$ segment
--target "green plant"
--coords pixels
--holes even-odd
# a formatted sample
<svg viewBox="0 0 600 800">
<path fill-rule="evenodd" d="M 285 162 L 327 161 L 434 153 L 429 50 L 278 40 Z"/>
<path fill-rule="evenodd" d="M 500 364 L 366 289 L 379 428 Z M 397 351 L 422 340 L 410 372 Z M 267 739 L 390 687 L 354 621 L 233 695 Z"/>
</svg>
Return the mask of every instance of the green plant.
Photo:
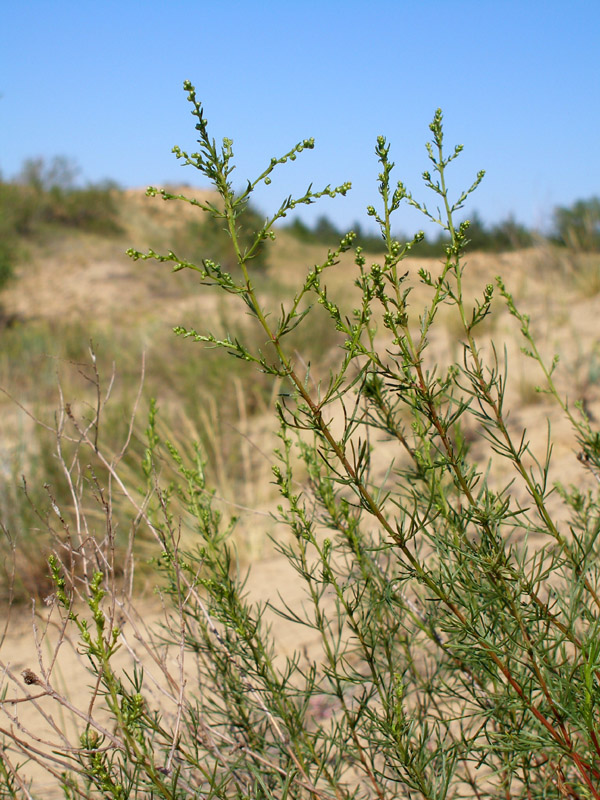
<svg viewBox="0 0 600 800">
<path fill-rule="evenodd" d="M 600 248 L 600 198 L 594 197 L 585 200 L 579 200 L 568 207 L 557 207 L 554 212 L 554 221 L 555 235 L 559 242 L 577 251 L 597 252 Z"/>
<path fill-rule="evenodd" d="M 515 250 L 531 246 L 534 241 L 533 235 L 522 225 L 518 223 L 511 217 L 493 226 L 487 226 L 475 211 L 470 217 L 468 238 L 471 249 L 495 252 L 502 252 L 508 250 Z M 300 241 L 308 243 L 320 243 L 334 248 L 344 235 L 325 215 L 321 215 L 311 228 L 297 218 L 284 228 Z M 446 232 L 441 231 L 437 238 L 423 238 L 415 248 L 415 255 L 420 256 L 442 257 L 450 241 Z M 361 247 L 364 253 L 381 253 L 386 248 L 382 236 L 365 233 L 358 221 L 352 227 L 355 234 L 354 245 Z M 400 240 L 405 237 L 395 232 L 394 238 Z"/>
<path fill-rule="evenodd" d="M 188 221 L 174 237 L 173 245 L 181 255 L 190 261 L 201 263 L 204 258 L 219 263 L 224 270 L 231 272 L 237 269 L 237 259 L 231 249 L 231 240 L 223 217 L 208 214 L 203 221 Z M 240 213 L 236 220 L 238 240 L 241 248 L 245 249 L 254 244 L 254 231 L 260 228 L 264 220 L 260 212 L 250 205 L 240 207 Z M 266 250 L 263 242 L 255 250 L 253 257 L 253 270 L 265 270 L 267 264 Z"/>
<path fill-rule="evenodd" d="M 0 291 L 5 287 L 14 275 L 14 269 L 19 255 L 19 239 L 15 224 L 15 193 L 10 185 L 6 184 L 0 180 Z"/>
<path fill-rule="evenodd" d="M 78 169 L 72 162 L 63 157 L 55 157 L 49 164 L 42 158 L 26 160 L 17 179 L 10 183 L 0 183 L 0 218 L 2 222 L 2 239 L 18 242 L 19 237 L 33 237 L 43 232 L 67 227 L 111 236 L 122 231 L 118 218 L 114 195 L 119 190 L 115 182 L 107 181 L 80 186 L 74 184 Z"/>
<path fill-rule="evenodd" d="M 532 235 L 524 226 L 519 224 L 511 217 L 500 223 L 492 226 L 487 226 L 475 211 L 469 218 L 468 243 L 473 250 L 479 250 L 497 252 L 502 252 L 508 250 L 515 250 L 531 246 L 534 240 Z"/>
<path fill-rule="evenodd" d="M 285 230 L 302 242 L 314 244 L 323 244 L 330 247 L 336 247 L 345 232 L 337 228 L 326 215 L 319 215 L 312 228 L 297 218 L 291 223 L 285 226 Z M 355 245 L 361 247 L 366 253 L 381 253 L 384 249 L 384 244 L 381 235 L 374 235 L 363 231 L 360 222 L 355 222 L 353 228 L 355 235 Z"/>
<path fill-rule="evenodd" d="M 102 449 L 112 456 L 120 451 L 129 434 L 129 410 L 135 407 L 142 373 L 145 397 L 161 395 L 161 431 L 168 430 L 168 437 L 186 453 L 190 437 L 198 439 L 211 462 L 206 472 L 220 496 L 233 500 L 248 499 L 252 477 L 269 469 L 254 449 L 242 459 L 245 441 L 236 433 L 269 409 L 273 390 L 266 376 L 251 377 L 240 362 L 231 365 L 225 352 L 215 350 L 205 355 L 201 383 L 193 364 L 169 329 L 158 330 L 155 322 L 126 331 L 116 339 L 99 324 L 64 320 L 18 324 L 4 331 L 0 373 L 0 399 L 8 432 L 0 452 L 0 527 L 7 533 L 0 537 L 0 600 L 27 604 L 32 596 L 41 599 L 51 591 L 46 560 L 53 547 L 64 540 L 64 532 L 54 526 L 53 503 L 70 514 L 76 493 L 84 514 L 97 519 L 97 502 L 90 493 L 88 465 L 101 477 L 102 469 L 93 453 L 78 467 L 77 432 L 63 413 L 55 413 L 61 398 L 67 398 L 83 425 L 101 411 Z M 117 497 L 113 501 L 114 546 L 118 562 L 125 558 L 129 545 L 129 514 Z M 142 478 L 140 463 L 145 445 L 134 432 L 123 456 L 121 470 L 131 485 Z M 78 485 L 72 488 L 65 480 L 65 472 L 81 469 Z M 229 329 L 235 336 L 246 332 L 257 345 L 261 340 L 235 322 Z M 215 398 L 231 395 L 232 403 L 220 405 Z M 118 374 L 113 374 L 114 364 L 119 364 Z M 147 578 L 142 568 L 140 584 Z M 149 405 L 144 398 L 142 415 Z M 20 409 L 10 400 L 17 397 Z M 303 342 L 298 334 L 296 344 Z"/>
<path fill-rule="evenodd" d="M 496 348 L 479 345 L 480 324 L 492 313 L 493 284 L 469 301 L 463 290 L 468 223 L 454 224 L 455 214 L 483 178 L 483 173 L 453 201 L 446 188 L 446 171 L 463 148 L 445 153 L 440 110 L 433 117 L 425 183 L 443 210 L 435 215 L 399 182 L 392 187 L 390 149 L 384 137 L 377 138 L 380 205 L 366 210 L 379 227 L 387 250 L 380 262 L 368 265 L 360 249 L 355 252 L 355 300 L 347 310 L 329 293 L 326 282 L 341 254 L 353 248 L 351 232 L 307 273 L 295 295 L 268 309 L 254 284 L 253 254 L 274 235 L 273 225 L 297 205 L 348 191 L 348 184 L 288 199 L 255 231 L 253 243 L 240 245 L 237 219 L 254 188 L 278 166 L 314 144 L 308 139 L 276 159 L 236 198 L 229 181 L 234 159 L 231 139 L 216 147 L 191 83 L 185 83 L 199 135 L 199 153 L 175 153 L 213 181 L 224 207 L 188 200 L 227 225 L 238 267 L 234 275 L 209 258 L 198 266 L 175 254 L 129 252 L 134 259 L 152 259 L 200 274 L 203 282 L 237 297 L 268 344 L 256 346 L 247 338 L 177 327 L 178 336 L 227 352 L 279 382 L 279 446 L 272 474 L 282 496 L 278 514 L 292 535 L 276 544 L 306 588 L 304 604 L 249 599 L 230 539 L 234 524 L 215 509 L 199 448 L 191 460 L 159 432 L 155 406 L 151 406 L 143 466 L 146 483 L 136 495 L 120 477 L 118 460 L 110 462 L 94 444 L 93 431 L 72 418 L 82 451 L 90 447 L 106 469 L 110 487 L 131 501 L 137 527 L 143 523 L 156 540 L 155 576 L 171 602 L 161 629 L 147 632 L 115 587 L 109 495 L 97 484 L 108 536 L 83 541 L 77 554 L 89 567 L 84 580 L 69 565 L 73 550 L 55 554 L 50 563 L 63 638 L 73 626 L 95 682 L 90 701 L 79 711 L 56 689 L 51 664 L 25 673 L 25 683 L 76 715 L 81 732 L 77 743 L 52 739 L 52 757 L 5 728 L 7 753 L 17 750 L 55 772 L 67 796 L 122 798 L 429 798 L 600 798 L 600 672 L 598 567 L 600 436 L 560 395 L 553 380 L 557 362 L 544 363 L 524 315 L 500 278 L 496 285 L 523 336 L 524 354 L 540 367 L 542 384 L 571 420 L 590 488 L 558 486 L 568 523 L 550 503 L 551 438 L 542 457 L 531 451 L 525 431 L 511 428 L 504 400 L 510 370 Z M 427 307 L 412 310 L 410 276 L 401 263 L 423 234 L 404 244 L 391 236 L 391 217 L 405 201 L 443 229 L 449 239 L 438 273 L 421 269 L 418 278 L 430 294 Z M 324 309 L 342 339 L 339 362 L 327 379 L 313 382 L 309 366 L 287 345 L 295 328 L 310 325 L 310 300 Z M 442 364 L 429 345 L 442 305 L 453 309 L 463 330 L 461 357 Z M 285 657 L 280 653 L 267 614 L 274 612 L 287 623 L 312 632 L 319 646 Z M 3 709 L 34 698 L 8 696 L 17 679 L 6 663 Z M 472 460 L 473 430 L 490 451 L 487 467 Z M 180 519 L 192 520 L 197 538 L 193 547 L 181 543 Z M 120 641 L 128 647 L 129 667 L 119 672 L 115 660 Z M 497 467 L 510 463 L 513 478 L 504 486 L 495 478 Z M 143 642 L 149 665 L 146 673 L 134 642 Z"/>
<path fill-rule="evenodd" d="M 68 159 L 57 157 L 48 164 L 42 159 L 29 159 L 24 163 L 20 174 L 14 182 L 6 182 L 0 179 L 0 292 L 14 276 L 16 264 L 25 260 L 27 241 L 43 233 L 67 227 L 111 236 L 122 231 L 118 218 L 115 196 L 118 187 L 110 181 L 78 187 L 73 183 L 78 170 Z"/>
</svg>

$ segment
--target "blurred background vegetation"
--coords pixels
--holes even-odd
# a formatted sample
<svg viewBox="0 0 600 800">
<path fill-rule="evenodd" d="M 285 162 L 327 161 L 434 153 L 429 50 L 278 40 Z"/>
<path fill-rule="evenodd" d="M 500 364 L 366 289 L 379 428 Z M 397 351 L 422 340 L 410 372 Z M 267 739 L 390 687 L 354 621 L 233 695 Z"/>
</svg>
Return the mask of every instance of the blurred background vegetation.
<svg viewBox="0 0 600 800">
<path fill-rule="evenodd" d="M 511 217 L 496 224 L 487 225 L 476 211 L 467 217 L 470 222 L 468 237 L 471 249 L 497 253 L 523 249 L 545 241 L 555 245 L 583 252 L 600 252 L 600 198 L 593 197 L 586 200 L 579 200 L 569 207 L 558 207 L 554 210 L 551 231 L 545 234 L 529 229 Z M 318 243 L 333 247 L 337 244 L 346 231 L 336 227 L 324 214 L 318 218 L 312 227 L 297 218 L 285 228 L 295 237 L 305 243 Z M 414 254 L 426 257 L 437 257 L 442 255 L 449 239 L 441 232 L 438 237 L 427 237 L 415 247 Z M 381 236 L 367 233 L 357 221 L 350 227 L 357 233 L 357 243 L 368 253 L 376 253 L 382 250 Z M 410 241 L 413 237 L 397 231 L 394 236 L 400 241 Z"/>
<path fill-rule="evenodd" d="M 121 233 L 121 228 L 117 220 L 118 215 L 115 195 L 119 192 L 117 184 L 108 180 L 99 184 L 76 185 L 78 170 L 75 164 L 65 157 L 56 157 L 48 163 L 41 158 L 27 160 L 23 165 L 19 174 L 11 181 L 0 180 L 0 289 L 13 277 L 16 264 L 27 255 L 27 242 L 41 239 L 66 228 L 90 231 L 109 236 Z"/>
<path fill-rule="evenodd" d="M 242 505 L 255 504 L 258 487 L 265 487 L 263 521 L 272 499 L 267 421 L 279 388 L 265 376 L 219 350 L 203 350 L 201 375 L 191 344 L 185 345 L 172 335 L 172 324 L 223 329 L 233 338 L 245 330 L 247 319 L 231 314 L 227 306 L 211 306 L 207 312 L 184 305 L 188 298 L 197 296 L 198 275 L 186 272 L 168 277 L 161 265 L 144 265 L 145 274 L 124 256 L 125 248 L 134 245 L 172 251 L 195 264 L 208 257 L 232 273 L 237 269 L 223 222 L 184 204 L 174 204 L 172 217 L 161 200 L 154 202 L 137 192 L 136 206 L 130 193 L 111 181 L 82 185 L 76 165 L 68 158 L 29 159 L 12 180 L 0 180 L 0 289 L 22 294 L 19 279 L 32 275 L 56 288 L 55 311 L 40 308 L 38 295 L 28 300 L 28 313 L 14 313 L 14 296 L 4 312 L 0 293 L 0 387 L 51 428 L 59 405 L 56 382 L 59 378 L 67 402 L 76 397 L 84 416 L 95 402 L 89 343 L 93 340 L 99 374 L 107 382 L 116 363 L 112 400 L 103 415 L 103 445 L 117 453 L 126 434 L 139 383 L 142 354 L 146 357 L 145 390 L 125 466 L 143 487 L 140 465 L 144 450 L 144 425 L 150 397 L 158 397 L 161 424 L 182 450 L 197 439 L 209 459 L 209 480 L 223 499 Z M 52 519 L 54 502 L 68 513 L 72 502 L 56 452 L 56 438 L 17 410 L 15 403 L 4 395 L 0 420 L 0 567 L 0 598 L 12 592 L 18 600 L 49 590 L 46 557 L 50 547 L 48 521 Z M 470 250 L 497 253 L 534 248 L 545 269 L 554 266 L 561 280 L 590 298 L 600 290 L 600 199 L 594 196 L 554 210 L 552 229 L 543 236 L 511 219 L 489 226 L 474 212 L 469 230 Z M 298 269 L 323 257 L 323 248 L 335 248 L 346 232 L 322 215 L 310 226 L 297 218 L 281 228 L 277 243 L 261 248 L 253 262 L 256 285 L 276 299 Z M 82 281 L 94 261 L 101 262 L 99 281 L 113 283 L 113 290 L 123 297 L 142 281 L 150 287 L 150 298 L 103 316 L 96 314 L 93 279 L 82 296 L 78 319 L 60 303 L 69 281 Z M 339 342 L 325 317 L 316 313 L 310 331 L 300 326 L 291 345 L 315 380 L 327 375 L 327 360 Z M 265 220 L 262 212 L 251 205 L 239 222 L 242 245 L 248 247 Z M 416 258 L 440 258 L 446 241 L 442 236 L 421 241 L 412 251 Z M 355 222 L 353 228 L 365 253 L 381 253 L 381 238 Z M 123 503 L 116 546 L 126 548 L 130 521 Z M 79 272 L 69 272 L 65 259 L 76 252 Z M 120 259 L 131 271 L 110 273 L 111 265 Z M 250 440 L 249 431 L 263 430 L 263 445 Z M 198 313 L 211 313 L 211 320 L 198 323 Z M 103 469 L 91 455 L 90 462 L 99 475 Z M 256 346 L 268 350 L 268 343 L 256 341 Z M 413 238 L 397 232 L 400 241 Z"/>
<path fill-rule="evenodd" d="M 16 177 L 9 181 L 0 179 L 0 289 L 12 277 L 16 264 L 26 251 L 27 241 L 41 240 L 66 229 L 85 231 L 113 237 L 123 232 L 118 211 L 118 197 L 121 190 L 116 182 L 109 180 L 81 185 L 77 181 L 79 170 L 72 160 L 58 155 L 48 163 L 41 158 L 27 159 Z M 568 207 L 554 208 L 551 230 L 545 234 L 529 229 L 511 217 L 496 224 L 486 224 L 476 211 L 470 216 L 469 238 L 471 249 L 489 252 L 502 252 L 522 249 L 544 241 L 579 252 L 600 252 L 600 197 L 578 200 Z M 174 232 L 173 249 L 189 261 L 198 262 L 204 257 L 218 262 L 228 271 L 236 268 L 229 244 L 229 239 L 222 222 L 207 215 L 205 220 L 187 220 Z M 326 215 L 320 215 L 311 227 L 297 217 L 283 228 L 299 242 L 335 247 L 347 231 L 337 227 Z M 261 227 L 264 218 L 259 210 L 249 205 L 241 223 L 241 240 L 244 245 L 251 244 L 253 231 Z M 364 229 L 358 221 L 348 227 L 357 233 L 357 243 L 368 253 L 382 252 L 381 236 Z M 415 256 L 432 257 L 442 256 L 447 240 L 441 232 L 438 237 L 427 237 L 415 247 Z M 257 255 L 254 267 L 266 267 L 266 251 L 264 247 Z M 399 241 L 412 239 L 401 232 L 395 232 Z"/>
</svg>

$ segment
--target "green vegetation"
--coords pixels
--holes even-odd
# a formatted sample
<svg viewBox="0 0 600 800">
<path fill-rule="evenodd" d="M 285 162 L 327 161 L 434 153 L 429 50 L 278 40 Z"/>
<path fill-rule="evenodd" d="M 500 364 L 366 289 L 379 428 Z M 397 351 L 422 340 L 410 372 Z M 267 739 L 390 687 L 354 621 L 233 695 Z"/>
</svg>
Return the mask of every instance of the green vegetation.
<svg viewBox="0 0 600 800">
<path fill-rule="evenodd" d="M 342 231 L 333 224 L 325 215 L 320 215 L 312 228 L 297 218 L 283 228 L 301 242 L 309 244 L 322 244 L 329 247 L 336 247 L 347 231 Z M 364 231 L 359 222 L 355 222 L 352 227 L 355 237 L 356 246 L 362 247 L 363 251 L 369 253 L 381 253 L 384 249 L 384 242 L 380 235 L 370 235 Z"/>
<path fill-rule="evenodd" d="M 70 463 L 77 453 L 77 444 L 65 439 L 57 452 L 60 429 L 56 416 L 57 403 L 62 406 L 59 395 L 79 398 L 77 409 L 95 409 L 102 395 L 102 423 L 98 441 L 106 452 L 118 453 L 128 433 L 131 412 L 143 379 L 142 413 L 147 413 L 149 398 L 160 393 L 161 426 L 168 427 L 170 439 L 184 443 L 191 430 L 212 463 L 207 473 L 220 494 L 231 498 L 245 496 L 241 487 L 252 477 L 247 474 L 257 457 L 250 456 L 250 466 L 240 458 L 238 436 L 240 418 L 265 413 L 271 401 L 272 387 L 265 376 L 258 375 L 248 382 L 244 363 L 237 361 L 230 364 L 226 353 L 214 349 L 205 353 L 201 381 L 196 366 L 169 331 L 123 330 L 118 341 L 111 339 L 112 328 L 78 322 L 61 322 L 16 324 L 3 332 L 0 365 L 0 387 L 11 387 L 11 392 L 43 425 L 14 426 L 12 446 L 5 455 L 0 481 L 0 525 L 7 535 L 0 538 L 0 598 L 26 604 L 32 596 L 43 598 L 51 591 L 46 561 L 57 535 L 48 522 L 53 516 L 53 503 L 68 510 L 74 506 L 70 486 L 65 480 L 61 457 Z M 124 558 L 129 546 L 129 511 L 115 498 L 112 505 L 116 531 L 113 544 L 118 559 Z M 140 478 L 144 444 L 141 431 L 135 431 L 121 463 L 133 483 Z M 92 452 L 88 461 L 101 476 L 103 469 Z M 245 326 L 236 324 L 230 326 L 231 336 L 241 336 Z M 101 376 L 110 389 L 107 397 L 102 391 Z M 217 404 L 216 399 L 227 396 L 231 402 Z M 142 568 L 140 572 L 140 586 L 147 580 Z M 90 363 L 90 346 L 94 347 L 94 359 Z M 117 374 L 113 375 L 115 361 L 120 366 Z"/>
<path fill-rule="evenodd" d="M 28 242 L 39 239 L 65 229 L 90 231 L 103 235 L 115 235 L 122 231 L 118 218 L 115 195 L 118 191 L 118 186 L 110 181 L 79 187 L 75 184 L 77 169 L 65 158 L 57 157 L 48 164 L 42 159 L 32 159 L 25 162 L 17 179 L 10 182 L 0 180 L 0 291 L 13 276 L 17 263 L 25 257 Z"/>
<path fill-rule="evenodd" d="M 194 263 L 201 263 L 206 259 L 219 263 L 225 271 L 235 272 L 238 266 L 236 258 L 231 248 L 231 240 L 226 226 L 226 222 L 222 217 L 210 215 L 202 221 L 190 221 L 184 224 L 175 235 L 172 247 L 185 259 Z M 245 251 L 254 244 L 254 232 L 262 226 L 264 218 L 257 209 L 248 204 L 236 220 L 240 247 Z M 264 270 L 267 265 L 267 252 L 263 241 L 253 254 L 253 266 L 256 271 Z"/>
<path fill-rule="evenodd" d="M 19 175 L 14 182 L 0 184 L 0 212 L 4 227 L 2 238 L 38 236 L 55 228 L 71 228 L 90 231 L 106 235 L 119 233 L 121 229 L 117 217 L 117 210 L 114 195 L 118 190 L 117 185 L 109 181 L 80 187 L 75 184 L 77 169 L 65 158 L 57 157 L 48 164 L 42 159 L 26 160 Z"/>
<path fill-rule="evenodd" d="M 600 252 L 600 198 L 593 197 L 588 200 L 579 200 L 569 207 L 559 207 L 555 209 L 554 216 L 555 237 L 559 243 L 567 246 L 575 250 L 580 250 L 590 252 Z"/>
<path fill-rule="evenodd" d="M 553 228 L 548 238 L 559 245 L 577 251 L 600 252 L 600 199 L 594 197 L 587 200 L 578 200 L 569 207 L 557 207 L 553 216 Z M 468 238 L 471 249 L 492 252 L 504 252 L 529 247 L 546 238 L 540 233 L 529 230 L 511 217 L 494 225 L 486 225 L 476 211 L 469 215 L 469 229 Z M 286 230 L 303 243 L 318 243 L 333 247 L 347 232 L 340 229 L 324 215 L 320 215 L 312 227 L 297 219 L 285 226 Z M 443 230 L 437 237 L 424 237 L 415 249 L 415 254 L 425 257 L 441 257 L 450 240 Z M 351 227 L 356 235 L 355 246 L 361 246 L 365 253 L 380 253 L 386 248 L 381 236 L 366 233 L 358 222 Z M 402 241 L 407 237 L 401 233 L 396 233 L 395 238 Z"/>
<path fill-rule="evenodd" d="M 57 462 L 72 500 L 69 510 L 53 501 L 46 522 L 57 544 L 49 560 L 52 617 L 59 634 L 49 658 L 38 644 L 38 667 L 18 674 L 3 661 L 4 739 L 0 762 L 7 798 L 31 798 L 24 761 L 32 760 L 53 776 L 66 798 L 233 798 L 341 800 L 364 798 L 600 798 L 600 655 L 599 636 L 600 436 L 582 407 L 572 407 L 556 388 L 557 358 L 545 363 L 529 324 L 501 277 L 468 295 L 465 253 L 473 226 L 455 218 L 485 175 L 480 171 L 457 198 L 449 197 L 445 176 L 463 148 L 446 149 L 440 110 L 433 116 L 424 183 L 441 209 L 438 216 L 393 176 L 390 146 L 382 135 L 377 140 L 379 199 L 366 212 L 379 228 L 385 251 L 369 265 L 352 232 L 343 236 L 318 264 L 310 264 L 290 295 L 272 300 L 256 274 L 256 255 L 277 236 L 276 223 L 296 206 L 349 191 L 349 183 L 288 199 L 257 225 L 250 240 L 242 220 L 253 190 L 279 166 L 315 144 L 307 139 L 267 165 L 238 197 L 232 190 L 233 141 L 216 146 L 191 83 L 184 83 L 199 137 L 198 152 L 175 154 L 215 184 L 220 203 L 187 200 L 229 231 L 235 270 L 204 256 L 197 265 L 178 252 L 128 251 L 131 258 L 193 273 L 244 311 L 245 324 L 212 331 L 189 324 L 174 328 L 193 373 L 206 369 L 206 348 L 228 357 L 217 402 L 229 404 L 238 368 L 277 393 L 278 441 L 270 474 L 281 496 L 276 518 L 289 532 L 273 543 L 304 589 L 304 601 L 250 595 L 234 546 L 235 519 L 223 513 L 210 487 L 202 444 L 175 440 L 152 400 L 144 437 L 134 444 L 134 413 L 116 451 L 103 438 L 106 399 L 94 357 L 88 378 L 97 402 L 77 408 L 62 402 L 56 429 Z M 507 384 L 515 367 L 487 337 L 500 302 L 519 329 L 525 359 L 569 422 L 582 471 L 578 486 L 551 485 L 552 435 L 542 453 L 530 445 L 525 431 L 509 423 Z M 447 242 L 441 262 L 412 274 L 403 262 L 424 238 L 419 232 L 406 243 L 392 235 L 393 214 L 406 202 L 442 228 Z M 152 553 L 152 574 L 165 608 L 160 627 L 146 628 L 127 589 L 133 581 L 138 537 Z M 302 352 L 317 336 L 324 317 L 340 345 L 329 373 L 318 375 Z M 57 675 L 61 654 L 71 643 L 84 665 L 85 700 L 76 706 Z M 456 354 L 441 356 L 430 346 L 443 316 L 451 315 L 461 343 Z M 337 266 L 352 251 L 356 294 L 337 296 L 331 287 Z M 275 621 L 310 635 L 310 646 L 286 653 L 279 645 Z M 127 557 L 117 556 L 117 503 L 129 508 Z M 141 472 L 129 468 L 126 453 L 140 445 Z M 187 199 L 151 188 L 147 192 L 179 203 Z M 426 305 L 412 302 L 418 288 L 427 295 Z M 172 373 L 175 402 L 181 376 Z M 35 721 L 14 709 L 27 705 Z"/>
<path fill-rule="evenodd" d="M 469 218 L 469 243 L 473 250 L 500 252 L 522 249 L 533 245 L 536 237 L 523 226 L 511 218 L 493 226 L 487 226 L 476 212 Z M 312 229 L 298 218 L 284 228 L 301 242 L 323 244 L 333 248 L 346 233 L 335 226 L 326 216 L 322 215 L 316 221 Z M 446 232 L 442 231 L 437 237 L 425 237 L 415 245 L 415 254 L 424 257 L 441 257 L 450 240 Z M 385 243 L 381 236 L 366 234 L 359 222 L 351 226 L 355 236 L 354 244 L 361 247 L 365 253 L 382 253 L 385 249 Z M 404 240 L 408 237 L 401 233 L 394 233 L 395 239 Z"/>
<path fill-rule="evenodd" d="M 535 242 L 535 235 L 512 218 L 510 218 L 494 226 L 486 226 L 477 213 L 473 213 L 469 218 L 468 242 L 471 249 L 492 252 L 503 252 L 520 249 L 532 246 Z"/>
</svg>

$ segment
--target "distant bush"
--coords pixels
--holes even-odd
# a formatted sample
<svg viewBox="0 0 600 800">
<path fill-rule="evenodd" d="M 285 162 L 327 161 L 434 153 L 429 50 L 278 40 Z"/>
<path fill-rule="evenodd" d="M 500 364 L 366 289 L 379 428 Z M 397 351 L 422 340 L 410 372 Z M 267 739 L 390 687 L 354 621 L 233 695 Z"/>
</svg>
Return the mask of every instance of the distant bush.
<svg viewBox="0 0 600 800">
<path fill-rule="evenodd" d="M 25 161 L 19 174 L 12 182 L 0 180 L 0 291 L 4 288 L 12 276 L 25 240 L 33 238 L 44 232 L 67 228 L 107 235 L 113 235 L 123 232 L 118 220 L 118 209 L 116 201 L 117 184 L 109 181 L 78 187 L 74 182 L 78 169 L 65 157 L 57 157 L 48 163 L 40 158 Z"/>
<path fill-rule="evenodd" d="M 14 265 L 17 254 L 17 244 L 13 222 L 11 217 L 14 207 L 10 202 L 9 194 L 6 190 L 7 188 L 5 184 L 0 183 L 0 291 L 12 277 L 14 270 Z"/>
<path fill-rule="evenodd" d="M 500 252 L 528 247 L 533 244 L 534 238 L 530 231 L 511 217 L 496 225 L 488 228 L 476 211 L 470 218 L 467 238 L 473 249 L 494 252 Z M 325 216 L 321 214 L 312 228 L 298 218 L 285 229 L 301 242 L 323 244 L 334 248 L 347 232 L 339 228 Z M 446 234 L 442 231 L 438 237 L 425 237 L 415 244 L 415 253 L 424 257 L 441 257 L 444 253 L 444 248 L 451 242 Z M 358 222 L 350 226 L 356 235 L 356 241 L 365 253 L 381 253 L 386 247 L 381 235 L 367 233 Z M 394 236 L 400 241 L 408 240 L 404 234 L 399 233 Z"/>
<path fill-rule="evenodd" d="M 123 231 L 117 220 L 117 209 L 114 198 L 114 192 L 116 185 L 109 181 L 98 184 L 65 191 L 58 189 L 52 190 L 47 197 L 44 222 L 53 225 L 78 229 L 96 233 L 111 235 Z"/>
<path fill-rule="evenodd" d="M 0 289 L 4 287 L 4 286 L 13 275 L 13 255 L 11 247 L 7 245 L 0 239 Z"/>
<path fill-rule="evenodd" d="M 3 240 L 34 236 L 43 230 L 54 227 L 66 227 L 109 235 L 121 232 L 115 195 L 117 184 L 109 180 L 81 187 L 74 184 L 78 169 L 65 157 L 56 157 L 48 163 L 42 158 L 26 160 L 19 174 L 14 181 L 0 183 L 0 215 L 3 221 L 1 230 Z"/>
<path fill-rule="evenodd" d="M 313 227 L 310 227 L 300 219 L 296 219 L 284 228 L 288 232 L 300 241 L 305 243 L 322 244 L 331 247 L 337 247 L 341 238 L 348 232 L 339 228 L 325 215 L 321 215 L 317 219 Z M 385 249 L 385 244 L 381 235 L 369 233 L 361 227 L 360 223 L 356 222 L 351 226 L 356 236 L 356 241 L 363 251 L 369 253 L 382 253 Z"/>
<path fill-rule="evenodd" d="M 495 252 L 502 252 L 510 250 L 515 250 L 531 246 L 534 241 L 533 234 L 524 226 L 519 223 L 512 217 L 490 227 L 486 225 L 476 211 L 469 218 L 469 225 L 467 233 L 467 239 L 472 249 Z"/>
<path fill-rule="evenodd" d="M 587 200 L 579 200 L 568 207 L 557 207 L 554 212 L 554 236 L 557 241 L 575 250 L 591 252 L 600 250 L 600 197 L 592 197 Z"/>
</svg>

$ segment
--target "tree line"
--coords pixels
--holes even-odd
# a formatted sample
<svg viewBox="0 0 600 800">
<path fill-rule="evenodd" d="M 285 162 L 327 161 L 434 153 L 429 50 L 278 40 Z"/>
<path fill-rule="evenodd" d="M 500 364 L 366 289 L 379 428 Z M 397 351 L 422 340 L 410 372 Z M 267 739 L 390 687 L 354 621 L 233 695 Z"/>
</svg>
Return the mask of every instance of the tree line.
<svg viewBox="0 0 600 800">
<path fill-rule="evenodd" d="M 545 239 L 556 245 L 579 251 L 590 252 L 600 252 L 600 197 L 592 197 L 586 200 L 578 200 L 570 206 L 554 208 L 550 233 L 544 235 L 523 225 L 510 216 L 497 224 L 486 224 L 477 211 L 469 216 L 470 223 L 467 236 L 471 249 L 492 252 L 502 252 L 527 248 Z M 287 231 L 303 242 L 336 246 L 347 231 L 337 227 L 326 215 L 320 215 L 311 227 L 298 218 L 286 226 Z M 441 256 L 449 242 L 447 235 L 443 231 L 436 237 L 427 236 L 415 245 L 415 253 L 422 256 Z M 356 240 L 365 252 L 381 252 L 383 245 L 381 236 L 367 231 L 358 222 L 351 227 L 357 236 Z M 400 242 L 408 239 L 401 231 L 394 236 Z"/>
</svg>

